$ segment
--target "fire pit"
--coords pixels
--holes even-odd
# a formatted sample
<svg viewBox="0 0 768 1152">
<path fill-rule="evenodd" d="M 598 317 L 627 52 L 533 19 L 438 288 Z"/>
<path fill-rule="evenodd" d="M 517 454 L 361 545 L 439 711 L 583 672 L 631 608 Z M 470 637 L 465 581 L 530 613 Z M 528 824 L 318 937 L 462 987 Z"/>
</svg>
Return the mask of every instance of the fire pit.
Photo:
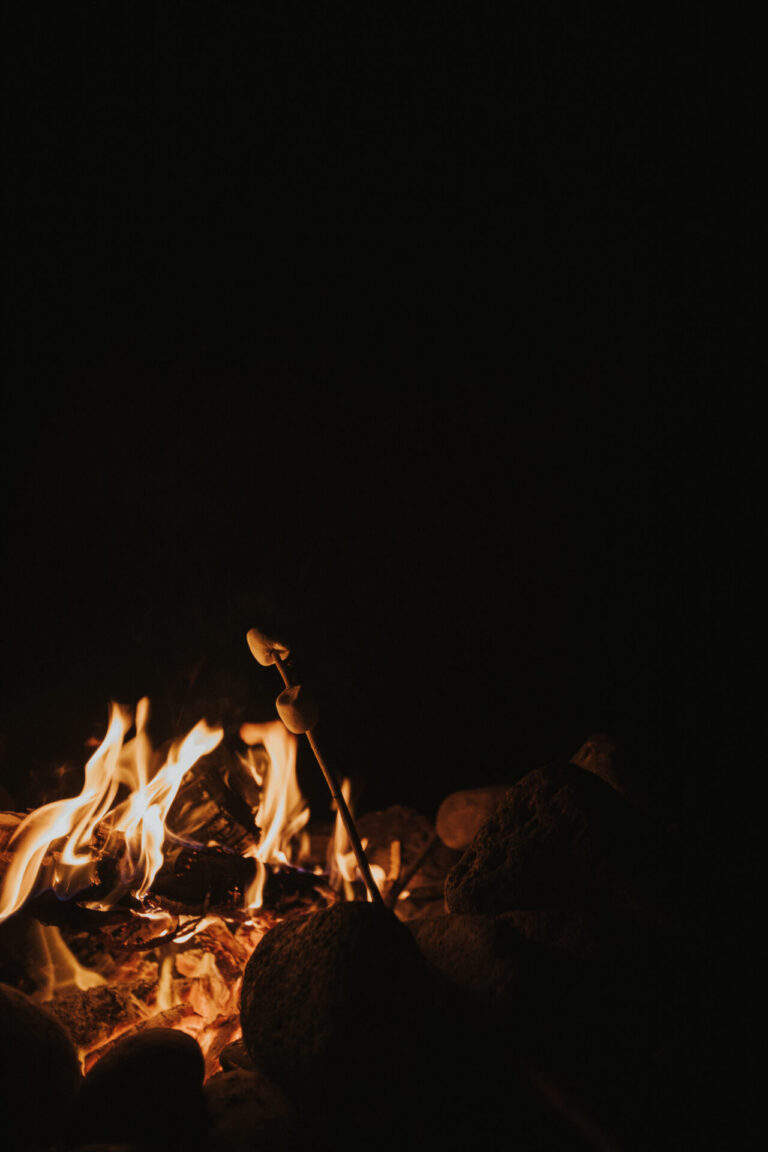
<svg viewBox="0 0 768 1152">
<path fill-rule="evenodd" d="M 232 1152 L 258 1147 L 316 1149 L 346 1141 L 358 1146 L 507 1147 L 512 1135 L 520 1149 L 677 1147 L 690 1121 L 693 1052 L 679 1016 L 681 974 L 679 908 L 668 879 L 672 848 L 663 828 L 623 793 L 615 774 L 614 744 L 604 735 L 587 742 L 569 763 L 537 767 L 510 785 L 452 793 L 432 818 L 400 806 L 352 817 L 348 781 L 337 781 L 313 740 L 314 710 L 287 672 L 287 652 L 257 634 L 260 664 L 276 663 L 285 684 L 275 721 L 241 724 L 233 737 L 201 720 L 185 736 L 154 748 L 149 736 L 149 702 L 143 698 L 134 710 L 112 704 L 106 733 L 86 761 L 80 793 L 25 812 L 0 812 L 0 1008 L 10 1147 L 22 1150 L 168 1149 Z M 296 776 L 298 738 L 305 730 L 334 797 L 336 821 L 313 821 Z"/>
<path fill-rule="evenodd" d="M 50 803 L 26 815 L 10 812 L 0 815 L 0 921 L 21 913 L 29 923 L 27 979 L 39 999 L 49 1003 L 76 1040 L 85 1072 L 124 1034 L 163 1024 L 194 1035 L 206 1058 L 206 1075 L 217 1071 L 220 1050 L 239 1035 L 239 989 L 243 966 L 265 931 L 284 917 L 300 915 L 337 899 L 339 871 L 317 854 L 325 849 L 305 831 L 310 814 L 296 780 L 296 737 L 279 721 L 246 725 L 238 751 L 222 746 L 222 732 L 201 723 L 163 753 L 152 748 L 147 733 L 149 701 L 141 700 L 134 714 L 113 704 L 106 736 L 86 765 L 81 795 Z"/>
</svg>

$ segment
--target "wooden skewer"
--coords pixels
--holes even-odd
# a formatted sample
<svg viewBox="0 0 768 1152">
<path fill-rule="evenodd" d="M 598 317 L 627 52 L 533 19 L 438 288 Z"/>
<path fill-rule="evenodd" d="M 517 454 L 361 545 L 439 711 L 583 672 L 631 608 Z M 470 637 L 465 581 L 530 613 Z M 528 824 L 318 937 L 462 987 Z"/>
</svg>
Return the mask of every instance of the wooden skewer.
<svg viewBox="0 0 768 1152">
<path fill-rule="evenodd" d="M 304 732 L 336 804 L 354 853 L 360 873 L 371 899 L 375 902 L 383 904 L 383 899 L 374 879 L 351 813 L 342 792 L 335 774 L 322 757 L 312 731 L 308 729 Z M 273 649 L 274 662 L 287 689 L 293 687 L 280 654 Z"/>
</svg>

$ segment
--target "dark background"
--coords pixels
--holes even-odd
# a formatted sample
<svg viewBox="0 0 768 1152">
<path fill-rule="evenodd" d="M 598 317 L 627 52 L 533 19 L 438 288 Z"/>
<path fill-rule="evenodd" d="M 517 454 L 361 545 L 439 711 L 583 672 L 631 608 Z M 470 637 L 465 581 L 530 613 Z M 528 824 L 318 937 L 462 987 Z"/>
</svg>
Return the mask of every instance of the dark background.
<svg viewBox="0 0 768 1152">
<path fill-rule="evenodd" d="M 615 733 L 636 790 L 678 814 L 710 805 L 737 752 L 743 714 L 727 652 L 748 631 L 737 588 L 740 534 L 752 491 L 734 479 L 735 460 L 750 456 L 750 412 L 734 390 L 725 315 L 750 323 L 727 280 L 724 255 L 739 246 L 740 191 L 724 214 L 722 184 L 745 124 L 725 113 L 723 64 L 735 41 L 721 23 L 667 4 L 661 16 L 622 4 L 152 3 L 6 6 L 2 652 L 1 780 L 19 804 L 44 766 L 80 755 L 85 737 L 104 731 L 108 701 L 151 697 L 160 740 L 203 713 L 228 724 L 271 715 L 279 678 L 250 660 L 244 633 L 256 623 L 290 636 L 297 675 L 314 685 L 323 710 L 317 738 L 339 773 L 353 778 L 359 809 L 402 801 L 430 812 L 454 788 L 511 780 L 548 759 L 570 756 L 593 730 Z M 319 805 L 325 792 L 302 751 L 302 780 Z"/>
</svg>

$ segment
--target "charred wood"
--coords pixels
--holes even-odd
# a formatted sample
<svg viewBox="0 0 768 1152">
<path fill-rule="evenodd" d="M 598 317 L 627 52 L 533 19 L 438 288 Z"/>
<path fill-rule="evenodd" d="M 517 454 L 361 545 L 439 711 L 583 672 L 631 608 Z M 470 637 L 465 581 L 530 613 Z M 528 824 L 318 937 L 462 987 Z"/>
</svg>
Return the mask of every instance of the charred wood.
<svg viewBox="0 0 768 1152">
<path fill-rule="evenodd" d="M 190 1020 L 198 1015 L 191 1005 L 182 1003 L 150 1017 L 137 1022 L 125 1029 L 105 1043 L 87 1053 L 84 1060 L 84 1070 L 87 1074 L 96 1063 L 122 1041 L 131 1036 L 136 1035 L 148 1029 L 175 1028 L 185 1020 Z"/>
<path fill-rule="evenodd" d="M 88 1050 L 104 1044 L 117 1032 L 145 1020 L 149 1012 L 145 1002 L 154 990 L 153 985 L 146 980 L 131 984 L 103 985 L 54 997 L 46 1006 L 65 1028 L 78 1048 Z"/>
</svg>

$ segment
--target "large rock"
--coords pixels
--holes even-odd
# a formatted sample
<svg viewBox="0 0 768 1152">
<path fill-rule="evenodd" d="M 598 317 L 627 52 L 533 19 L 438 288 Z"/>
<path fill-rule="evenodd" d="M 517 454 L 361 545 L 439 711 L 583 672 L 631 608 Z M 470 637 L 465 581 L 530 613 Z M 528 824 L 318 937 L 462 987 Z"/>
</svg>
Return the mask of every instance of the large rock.
<svg viewBox="0 0 768 1152">
<path fill-rule="evenodd" d="M 452 986 L 464 994 L 473 1006 L 497 1015 L 501 1012 L 508 1013 L 531 992 L 527 982 L 527 951 L 525 939 L 506 925 L 500 917 L 464 914 L 447 914 L 411 922 L 409 926 L 423 954 L 432 967 Z"/>
<path fill-rule="evenodd" d="M 282 922 L 262 938 L 247 964 L 242 985 L 241 1016 L 244 1040 L 255 1064 L 280 1085 L 295 1102 L 315 1115 L 335 1110 L 342 1100 L 345 1114 L 368 1118 L 368 1125 L 385 1124 L 412 1084 L 426 1043 L 432 1038 L 430 1023 L 430 987 L 425 966 L 409 930 L 381 904 L 338 903 L 300 920 Z"/>
<path fill-rule="evenodd" d="M 643 905 L 652 897 L 653 846 L 641 813 L 597 775 L 569 763 L 543 767 L 529 773 L 509 789 L 481 826 L 472 843 L 446 878 L 445 897 L 448 910 L 492 915 L 519 909 L 586 907 L 615 900 Z"/>
<path fill-rule="evenodd" d="M 260 1152 L 267 1149 L 271 1152 L 296 1152 L 300 1149 L 310 1147 L 308 1135 L 299 1119 L 295 1108 L 278 1088 L 262 1074 L 242 1067 L 235 1067 L 215 1075 L 206 1083 L 204 1091 L 208 1117 L 206 1152 Z"/>
<path fill-rule="evenodd" d="M 63 1130 L 68 1109 L 82 1078 L 77 1054 L 68 1033 L 49 1012 L 13 988 L 0 984 L 0 1135 L 5 1152 L 25 1152 L 52 1144 Z"/>
<path fill-rule="evenodd" d="M 620 937 L 612 917 L 604 921 L 566 908 L 510 912 L 496 916 L 454 913 L 409 925 L 425 957 L 456 993 L 455 1018 L 462 1012 L 475 1022 L 475 1060 L 481 1061 L 483 1051 L 505 1050 L 509 1065 L 538 1070 L 550 1085 L 569 1085 L 573 1096 L 593 1114 L 617 1126 L 644 1116 L 646 1108 L 660 1114 L 661 1102 L 653 1087 L 659 1077 L 658 1046 L 669 1033 L 669 1022 L 664 1003 L 664 964 L 652 942 L 629 924 L 627 938 Z M 484 1075 L 494 1074 L 486 1065 Z"/>
<path fill-rule="evenodd" d="M 74 1102 L 69 1130 L 69 1143 L 75 1146 L 101 1142 L 139 1143 L 148 1152 L 179 1148 L 192 1152 L 205 1146 L 205 1107 L 202 1093 L 204 1063 L 202 1052 L 194 1039 L 182 1032 L 166 1028 L 150 1028 L 122 1040 L 96 1063 L 85 1078 Z"/>
</svg>

